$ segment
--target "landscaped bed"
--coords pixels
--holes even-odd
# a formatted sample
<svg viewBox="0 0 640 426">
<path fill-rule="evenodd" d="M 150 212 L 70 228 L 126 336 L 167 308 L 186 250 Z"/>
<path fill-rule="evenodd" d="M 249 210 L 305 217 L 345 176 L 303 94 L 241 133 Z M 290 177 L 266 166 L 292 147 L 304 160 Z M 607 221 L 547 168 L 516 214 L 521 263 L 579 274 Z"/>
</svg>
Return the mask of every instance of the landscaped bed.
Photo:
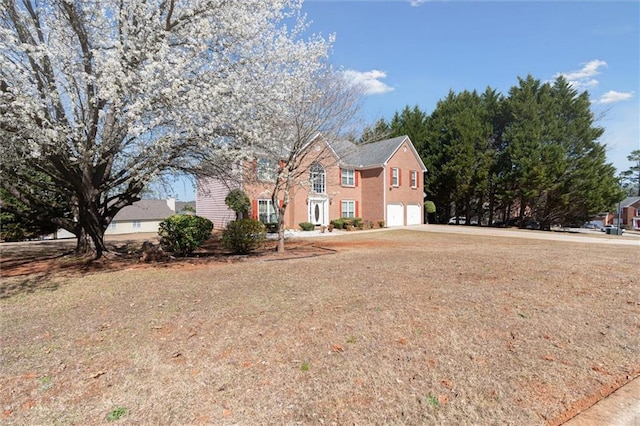
<svg viewBox="0 0 640 426">
<path fill-rule="evenodd" d="M 210 246 L 213 256 L 203 252 L 196 260 L 141 264 L 136 253 L 114 256 L 93 266 L 58 256 L 51 244 L 44 250 L 2 248 L 0 395 L 3 424 L 91 424 L 113 422 L 148 424 L 331 424 L 558 424 L 640 373 L 640 284 L 637 272 L 637 249 L 564 242 L 390 230 L 370 233 L 356 232 L 334 237 L 291 241 L 289 258 L 269 250 L 253 256 L 230 257 Z M 33 260 L 46 253 L 51 258 L 41 263 Z"/>
</svg>

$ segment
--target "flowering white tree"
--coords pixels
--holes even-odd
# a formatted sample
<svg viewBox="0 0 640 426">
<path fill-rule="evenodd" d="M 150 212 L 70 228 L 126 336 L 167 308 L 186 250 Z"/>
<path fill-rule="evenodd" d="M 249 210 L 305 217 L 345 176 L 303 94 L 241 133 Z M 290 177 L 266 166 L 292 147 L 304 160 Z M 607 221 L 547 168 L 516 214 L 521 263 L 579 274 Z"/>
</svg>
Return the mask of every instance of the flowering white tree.
<svg viewBox="0 0 640 426">
<path fill-rule="evenodd" d="M 21 204 L 43 211 L 43 216 L 78 236 L 77 253 L 101 256 L 105 250 L 103 233 L 118 210 L 138 200 L 145 185 L 167 173 L 193 170 L 204 161 L 220 163 L 221 158 L 233 160 L 246 154 L 246 148 L 263 136 L 263 120 L 272 120 L 265 111 L 274 111 L 298 73 L 327 57 L 329 42 L 317 36 L 303 38 L 308 25 L 300 14 L 301 0 L 127 0 L 86 0 L 79 2 L 64 0 L 0 0 L 0 166 L 2 189 Z M 55 193 L 56 209 L 52 209 L 42 194 Z M 66 213 L 59 214 L 61 199 Z"/>
</svg>

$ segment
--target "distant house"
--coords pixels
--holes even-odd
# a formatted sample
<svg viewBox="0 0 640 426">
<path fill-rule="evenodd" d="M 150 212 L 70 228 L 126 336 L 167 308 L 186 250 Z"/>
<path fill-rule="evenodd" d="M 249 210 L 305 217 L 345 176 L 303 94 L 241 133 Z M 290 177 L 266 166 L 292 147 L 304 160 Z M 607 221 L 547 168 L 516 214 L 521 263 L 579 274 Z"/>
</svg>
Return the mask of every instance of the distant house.
<svg viewBox="0 0 640 426">
<path fill-rule="evenodd" d="M 324 158 L 317 158 L 307 166 L 308 185 L 298 186 L 292 196 L 285 215 L 285 228 L 297 228 L 300 222 L 311 222 L 317 226 L 328 225 L 332 219 L 344 217 L 359 217 L 376 225 L 381 222 L 390 227 L 424 223 L 423 188 L 425 166 L 408 136 L 401 137 L 365 144 L 355 144 L 349 141 L 326 142 L 318 136 L 307 148 L 319 150 L 327 146 L 329 154 Z M 241 187 L 251 199 L 253 217 L 267 223 L 275 222 L 275 210 L 270 197 L 271 190 L 269 173 L 261 173 L 261 163 L 259 158 L 252 170 L 253 178 L 238 182 L 226 183 L 213 179 L 202 179 L 197 181 L 197 193 L 196 206 L 197 214 L 211 220 L 216 228 L 224 228 L 235 217 L 235 213 L 227 208 L 224 202 L 226 196 L 233 187 Z"/>
<path fill-rule="evenodd" d="M 637 197 L 628 197 L 620 202 L 616 207 L 618 207 L 619 211 L 603 213 L 590 222 L 592 223 L 596 223 L 601 226 L 612 225 L 618 225 L 618 215 L 620 215 L 620 225 L 628 229 L 640 230 L 640 197 L 636 196 Z"/>
<path fill-rule="evenodd" d="M 157 233 L 158 231 L 160 222 L 169 216 L 179 213 L 188 213 L 189 209 L 185 207 L 190 204 L 194 209 L 194 203 L 176 202 L 174 198 L 170 197 L 165 200 L 159 199 L 143 199 L 121 209 L 115 216 L 105 231 L 105 235 L 140 233 Z M 74 235 L 65 230 L 61 229 L 57 233 L 57 238 L 72 238 Z"/>
<path fill-rule="evenodd" d="M 620 203 L 620 211 L 622 220 L 621 225 L 630 229 L 636 230 L 640 230 L 640 197 L 628 197 Z"/>
</svg>

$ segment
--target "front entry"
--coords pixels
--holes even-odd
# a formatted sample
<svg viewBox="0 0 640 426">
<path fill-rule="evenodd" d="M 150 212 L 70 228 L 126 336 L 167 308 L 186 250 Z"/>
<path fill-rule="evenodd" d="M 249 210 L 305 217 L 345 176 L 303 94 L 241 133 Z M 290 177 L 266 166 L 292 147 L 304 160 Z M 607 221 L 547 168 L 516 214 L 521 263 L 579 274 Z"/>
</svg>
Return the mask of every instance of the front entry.
<svg viewBox="0 0 640 426">
<path fill-rule="evenodd" d="M 328 224 L 327 220 L 328 212 L 328 204 L 326 199 L 309 199 L 309 222 L 315 225 L 321 226 Z"/>
</svg>

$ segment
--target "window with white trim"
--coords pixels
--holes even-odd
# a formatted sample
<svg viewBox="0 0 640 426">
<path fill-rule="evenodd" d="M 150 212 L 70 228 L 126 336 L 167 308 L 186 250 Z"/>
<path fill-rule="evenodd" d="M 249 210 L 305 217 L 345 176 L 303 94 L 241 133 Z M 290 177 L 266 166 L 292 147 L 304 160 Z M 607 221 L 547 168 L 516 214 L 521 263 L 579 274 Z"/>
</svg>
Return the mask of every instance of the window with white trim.
<svg viewBox="0 0 640 426">
<path fill-rule="evenodd" d="M 277 223 L 275 212 L 275 210 L 271 199 L 258 199 L 258 220 L 264 223 Z"/>
<path fill-rule="evenodd" d="M 355 216 L 355 201 L 353 200 L 343 200 L 341 204 L 341 217 L 350 218 L 354 218 Z"/>
<path fill-rule="evenodd" d="M 397 187 L 399 186 L 399 178 L 400 172 L 399 168 L 392 168 L 392 186 Z"/>
<path fill-rule="evenodd" d="M 355 170 L 353 169 L 341 169 L 341 182 L 342 186 L 355 186 Z"/>
<path fill-rule="evenodd" d="M 310 172 L 311 192 L 318 194 L 325 194 L 326 190 L 325 185 L 326 181 L 325 170 L 323 166 L 319 163 L 315 163 L 310 167 Z"/>
<path fill-rule="evenodd" d="M 117 225 L 115 221 L 111 221 L 108 227 L 109 230 L 114 230 L 116 229 L 116 225 Z"/>
<path fill-rule="evenodd" d="M 134 229 L 140 229 L 141 227 L 141 221 L 137 220 L 134 220 L 132 223 L 133 230 Z"/>
<path fill-rule="evenodd" d="M 411 178 L 411 188 L 417 188 L 418 186 L 418 172 L 412 170 L 410 174 Z"/>
</svg>

